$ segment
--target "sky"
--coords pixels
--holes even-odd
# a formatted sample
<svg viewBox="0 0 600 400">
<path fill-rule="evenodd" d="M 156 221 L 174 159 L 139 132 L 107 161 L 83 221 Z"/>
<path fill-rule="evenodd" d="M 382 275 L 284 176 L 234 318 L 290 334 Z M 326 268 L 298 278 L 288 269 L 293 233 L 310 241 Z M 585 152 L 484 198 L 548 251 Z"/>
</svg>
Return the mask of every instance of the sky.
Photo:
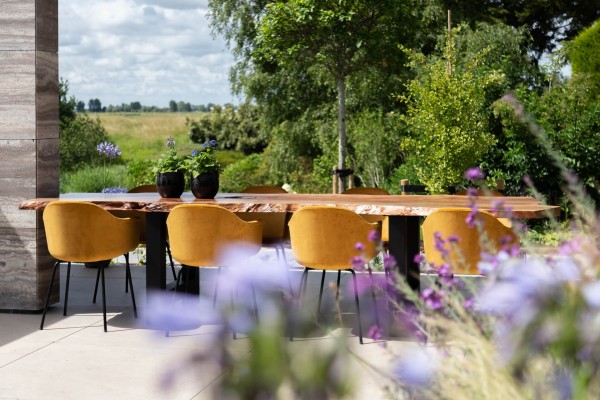
<svg viewBox="0 0 600 400">
<path fill-rule="evenodd" d="M 231 95 L 227 72 L 233 63 L 233 57 L 221 37 L 213 38 L 207 17 L 208 8 L 206 0 L 59 0 L 59 73 L 61 78 L 68 81 L 70 94 L 87 104 L 90 99 L 98 98 L 104 106 L 140 101 L 142 105 L 167 107 L 170 100 L 189 102 L 194 105 L 212 103 L 219 104 L 240 102 Z"/>
</svg>

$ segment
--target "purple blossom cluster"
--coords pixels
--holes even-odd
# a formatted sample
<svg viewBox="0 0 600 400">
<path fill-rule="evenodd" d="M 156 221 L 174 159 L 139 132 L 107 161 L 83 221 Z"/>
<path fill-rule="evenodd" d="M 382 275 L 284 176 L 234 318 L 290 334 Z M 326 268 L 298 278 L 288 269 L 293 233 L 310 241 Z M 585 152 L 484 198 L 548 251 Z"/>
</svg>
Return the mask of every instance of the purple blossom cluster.
<svg viewBox="0 0 600 400">
<path fill-rule="evenodd" d="M 168 136 L 166 145 L 167 145 L 168 148 L 174 148 L 176 143 L 175 144 L 175 140 L 172 136 Z"/>
<path fill-rule="evenodd" d="M 118 145 L 115 145 L 109 142 L 103 142 L 99 144 L 98 143 L 97 148 L 99 154 L 105 156 L 110 159 L 115 159 L 120 156 L 122 155 L 122 153 Z"/>
<path fill-rule="evenodd" d="M 128 191 L 128 189 L 124 187 L 109 187 L 111 188 L 106 188 L 102 189 L 101 193 L 127 193 Z"/>
</svg>

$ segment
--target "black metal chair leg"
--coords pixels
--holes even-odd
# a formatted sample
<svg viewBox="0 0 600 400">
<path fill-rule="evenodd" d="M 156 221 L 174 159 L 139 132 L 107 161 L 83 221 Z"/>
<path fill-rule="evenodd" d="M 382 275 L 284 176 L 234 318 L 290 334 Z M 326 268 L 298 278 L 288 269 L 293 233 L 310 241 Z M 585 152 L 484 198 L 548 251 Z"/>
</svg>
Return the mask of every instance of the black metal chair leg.
<svg viewBox="0 0 600 400">
<path fill-rule="evenodd" d="M 130 277 L 126 272 L 125 287 L 125 293 L 128 293 L 129 281 Z M 130 253 L 123 254 L 126 259 L 127 262 L 129 255 L 129 254 Z"/>
<path fill-rule="evenodd" d="M 47 295 L 45 304 L 42 318 L 40 326 L 40 330 L 43 330 L 43 328 L 48 307 L 54 281 L 54 280 L 56 273 L 57 268 L 60 264 L 60 261 L 56 261 L 54 265 L 51 279 Z"/>
<path fill-rule="evenodd" d="M 349 270 L 352 274 L 354 286 L 355 298 L 357 313 L 358 322 L 359 334 L 359 340 L 360 344 L 363 344 L 363 337 L 361 320 L 359 303 L 358 292 L 357 281 L 356 274 L 354 270 L 351 269 Z"/>
<path fill-rule="evenodd" d="M 337 304 L 339 300 L 340 287 L 341 275 L 341 270 L 338 270 L 337 280 L 336 293 L 336 300 L 335 298 L 336 304 Z"/>
<path fill-rule="evenodd" d="M 222 267 L 219 266 L 217 270 L 217 275 L 216 279 L 214 292 L 213 299 L 213 309 L 215 308 L 217 299 L 219 283 L 221 270 Z"/>
<path fill-rule="evenodd" d="M 96 303 L 97 293 L 99 285 L 100 275 L 101 271 L 100 270 L 101 266 L 97 262 L 98 267 L 96 280 L 94 292 L 93 299 L 93 301 L 94 305 Z"/>
<path fill-rule="evenodd" d="M 101 270 L 102 290 L 103 315 L 104 329 L 105 332 L 107 332 L 107 328 L 106 307 L 106 302 L 105 281 L 105 273 L 104 269 L 105 269 L 104 263 L 103 263 L 98 266 Z"/>
<path fill-rule="evenodd" d="M 134 317 L 137 318 L 137 309 L 135 299 L 134 291 L 132 282 L 132 278 L 129 261 L 129 254 L 125 255 L 126 263 L 126 281 L 130 283 L 129 284 L 131 295 L 132 303 L 133 305 Z"/>
<path fill-rule="evenodd" d="M 70 282 L 70 278 L 71 262 L 68 262 L 67 273 L 66 281 L 65 294 L 65 298 L 63 312 L 63 316 L 67 316 L 67 311 L 68 297 Z"/>
<path fill-rule="evenodd" d="M 166 245 L 166 249 L 167 253 L 170 263 L 173 276 L 174 280 L 176 280 L 176 272 L 170 248 L 169 242 L 167 240 Z"/>
<path fill-rule="evenodd" d="M 318 323 L 319 319 L 319 318 L 322 301 L 322 297 L 326 272 L 325 270 L 322 270 L 322 274 L 320 286 L 319 296 L 318 300 L 318 304 L 316 314 L 316 319 Z"/>
<path fill-rule="evenodd" d="M 376 297 L 374 290 L 374 279 L 372 274 L 372 270 L 369 266 L 368 268 L 369 276 L 370 276 L 370 280 L 371 294 L 373 303 L 375 319 L 376 324 L 379 329 L 381 329 L 381 325 L 377 306 Z"/>
</svg>

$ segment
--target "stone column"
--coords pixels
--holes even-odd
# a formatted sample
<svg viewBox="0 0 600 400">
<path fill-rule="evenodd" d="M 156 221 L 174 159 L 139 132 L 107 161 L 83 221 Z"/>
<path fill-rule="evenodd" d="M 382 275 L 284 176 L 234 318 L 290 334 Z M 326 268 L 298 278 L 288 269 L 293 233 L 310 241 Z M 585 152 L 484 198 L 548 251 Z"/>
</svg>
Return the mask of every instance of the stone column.
<svg viewBox="0 0 600 400">
<path fill-rule="evenodd" d="M 34 311 L 42 309 L 51 273 L 52 261 L 47 251 L 40 212 L 18 210 L 18 205 L 21 200 L 38 197 L 57 197 L 59 192 L 58 85 L 58 0 L 2 0 L 0 8 L 0 310 Z M 58 284 L 53 299 L 57 300 Z"/>
</svg>

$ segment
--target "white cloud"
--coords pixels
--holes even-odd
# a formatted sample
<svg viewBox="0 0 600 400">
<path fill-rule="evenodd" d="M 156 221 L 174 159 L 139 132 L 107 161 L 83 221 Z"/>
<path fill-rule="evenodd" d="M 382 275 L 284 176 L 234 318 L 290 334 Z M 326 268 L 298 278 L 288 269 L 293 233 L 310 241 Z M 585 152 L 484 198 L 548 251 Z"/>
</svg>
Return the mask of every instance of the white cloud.
<svg viewBox="0 0 600 400">
<path fill-rule="evenodd" d="M 127 103 L 138 101 L 145 105 L 167 106 L 170 99 L 198 104 L 233 102 L 228 81 L 228 71 L 233 62 L 233 58 L 221 38 L 212 39 L 207 15 L 207 0 L 96 0 L 92 2 L 77 0 L 59 0 L 59 44 L 60 76 L 68 80 L 70 94 L 85 102 L 92 98 L 100 99 L 103 105 Z"/>
</svg>

